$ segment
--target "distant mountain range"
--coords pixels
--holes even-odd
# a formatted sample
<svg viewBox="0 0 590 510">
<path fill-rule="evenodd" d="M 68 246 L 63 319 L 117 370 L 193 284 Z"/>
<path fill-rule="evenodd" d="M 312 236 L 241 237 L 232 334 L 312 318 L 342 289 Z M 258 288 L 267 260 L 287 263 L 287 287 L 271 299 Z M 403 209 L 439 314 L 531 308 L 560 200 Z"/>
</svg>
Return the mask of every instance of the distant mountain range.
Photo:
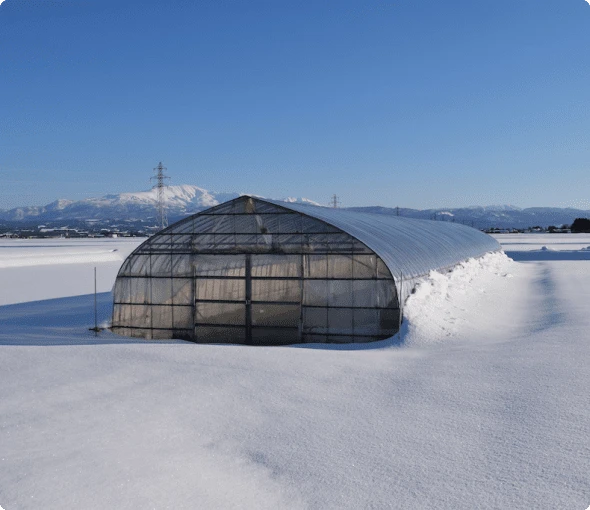
<svg viewBox="0 0 590 510">
<path fill-rule="evenodd" d="M 156 217 L 157 189 L 147 191 L 116 194 L 111 194 L 96 198 L 89 198 L 77 201 L 60 199 L 44 206 L 36 206 L 20 207 L 7 210 L 0 210 L 0 220 L 15 222 L 47 221 L 124 220 L 148 219 Z M 173 185 L 164 188 L 168 217 L 172 219 L 180 218 L 200 211 L 226 201 L 239 197 L 241 193 L 219 193 L 209 191 L 194 185 Z M 287 202 L 308 203 L 314 205 L 320 205 L 310 199 L 289 197 L 281 199 Z"/>
<path fill-rule="evenodd" d="M 0 221 L 14 223 L 86 221 L 90 220 L 155 220 L 156 215 L 157 191 L 153 189 L 145 192 L 113 194 L 97 198 L 90 198 L 77 201 L 61 199 L 44 206 L 21 207 L 8 210 L 0 210 Z M 454 221 L 472 225 L 478 228 L 496 227 L 503 228 L 524 228 L 528 227 L 571 224 L 576 217 L 590 217 L 590 211 L 570 208 L 559 208 L 537 207 L 523 209 L 507 205 L 493 206 L 418 210 L 405 208 L 393 208 L 374 206 L 348 208 L 352 210 L 424 219 L 434 219 L 444 221 Z M 239 196 L 239 193 L 217 193 L 192 185 L 177 185 L 165 187 L 168 217 L 173 221 Z M 287 197 L 283 201 L 305 203 L 320 206 L 317 202 L 304 198 Z"/>
<path fill-rule="evenodd" d="M 348 209 L 383 214 L 396 215 L 420 219 L 435 219 L 441 221 L 453 221 L 473 226 L 477 228 L 515 228 L 520 229 L 537 226 L 546 228 L 551 225 L 558 226 L 572 224 L 575 218 L 582 217 L 590 218 L 590 210 L 582 210 L 571 208 L 556 208 L 544 207 L 520 208 L 508 205 L 501 205 L 497 206 L 473 206 L 461 208 L 432 209 L 420 210 L 402 208 L 370 207 L 353 207 Z"/>
</svg>

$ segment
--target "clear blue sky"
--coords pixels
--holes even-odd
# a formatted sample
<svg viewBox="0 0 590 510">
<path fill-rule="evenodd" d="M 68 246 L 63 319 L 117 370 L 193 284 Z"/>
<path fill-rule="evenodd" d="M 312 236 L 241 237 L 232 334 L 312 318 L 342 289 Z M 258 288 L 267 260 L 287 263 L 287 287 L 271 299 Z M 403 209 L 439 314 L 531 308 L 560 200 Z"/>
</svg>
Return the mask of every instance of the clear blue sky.
<svg viewBox="0 0 590 510">
<path fill-rule="evenodd" d="M 590 5 L 584 0 L 502 0 L 296 1 L 6 0 L 0 7 L 0 209 L 149 188 L 152 169 L 162 160 L 174 184 L 196 184 L 210 190 L 248 192 L 270 197 L 305 196 L 324 203 L 336 192 L 344 205 L 378 205 L 422 208 L 498 204 L 590 207 Z"/>
</svg>

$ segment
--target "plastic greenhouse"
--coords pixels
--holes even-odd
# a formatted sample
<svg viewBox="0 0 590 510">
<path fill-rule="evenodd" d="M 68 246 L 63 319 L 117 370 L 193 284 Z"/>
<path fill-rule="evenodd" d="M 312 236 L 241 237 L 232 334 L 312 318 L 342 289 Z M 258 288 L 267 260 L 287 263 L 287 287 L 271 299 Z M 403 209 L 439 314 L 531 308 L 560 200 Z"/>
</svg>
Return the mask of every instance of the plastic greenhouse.
<svg viewBox="0 0 590 510">
<path fill-rule="evenodd" d="M 472 228 L 449 222 L 429 221 L 274 201 L 247 196 L 242 196 L 179 221 L 145 241 L 123 263 L 115 282 L 112 330 L 119 334 L 150 339 L 185 339 L 203 343 L 276 344 L 314 342 L 366 342 L 390 337 L 398 331 L 401 320 L 401 305 L 419 280 L 431 271 L 449 269 L 466 259 L 499 250 L 500 246 L 493 238 Z"/>
</svg>

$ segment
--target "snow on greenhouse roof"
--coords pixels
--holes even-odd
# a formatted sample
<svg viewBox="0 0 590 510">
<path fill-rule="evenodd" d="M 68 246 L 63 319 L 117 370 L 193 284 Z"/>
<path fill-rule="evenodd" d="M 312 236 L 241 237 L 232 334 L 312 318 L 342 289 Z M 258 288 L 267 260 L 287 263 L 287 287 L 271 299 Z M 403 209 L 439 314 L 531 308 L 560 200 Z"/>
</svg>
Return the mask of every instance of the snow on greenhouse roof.
<svg viewBox="0 0 590 510">
<path fill-rule="evenodd" d="M 252 197 L 256 200 L 270 203 L 326 222 L 348 233 L 366 245 L 384 260 L 396 280 L 402 275 L 404 279 L 420 277 L 427 274 L 431 271 L 451 267 L 469 258 L 478 257 L 490 252 L 501 250 L 500 244 L 490 236 L 471 227 L 451 222 L 413 219 L 390 215 L 369 213 L 295 203 L 289 203 Z"/>
</svg>

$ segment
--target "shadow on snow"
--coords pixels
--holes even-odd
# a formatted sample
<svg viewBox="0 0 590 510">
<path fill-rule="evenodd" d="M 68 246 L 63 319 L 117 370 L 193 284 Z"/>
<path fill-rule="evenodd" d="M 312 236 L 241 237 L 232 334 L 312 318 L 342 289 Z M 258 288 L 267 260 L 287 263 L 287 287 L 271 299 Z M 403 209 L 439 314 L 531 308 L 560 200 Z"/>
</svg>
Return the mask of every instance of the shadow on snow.
<svg viewBox="0 0 590 510">
<path fill-rule="evenodd" d="M 102 331 L 97 335 L 88 329 L 94 326 L 94 294 L 30 302 L 0 306 L 0 345 L 19 345 L 42 346 L 145 343 L 145 340 L 119 336 L 107 331 Z M 97 294 L 97 314 L 99 326 L 110 320 L 112 309 L 112 292 Z M 178 341 L 161 341 L 160 343 L 178 343 Z"/>
<path fill-rule="evenodd" d="M 573 250 L 569 251 L 563 250 L 558 251 L 554 250 L 542 250 L 520 251 L 505 251 L 507 256 L 516 261 L 574 261 L 581 261 L 590 260 L 590 250 L 587 250 Z"/>
<path fill-rule="evenodd" d="M 192 342 L 181 340 L 148 340 L 117 335 L 107 330 L 101 332 L 97 335 L 88 329 L 94 326 L 94 294 L 85 295 L 0 306 L 0 345 L 37 346 L 127 344 L 164 345 L 185 345 Z M 379 349 L 402 345 L 406 327 L 402 326 L 402 333 L 381 341 L 349 344 L 325 344 L 319 343 L 276 346 L 278 348 L 299 348 L 348 351 L 355 350 Z M 112 310 L 112 292 L 97 294 L 97 314 L 99 326 L 110 321 Z M 231 347 L 237 344 L 206 344 Z"/>
</svg>

